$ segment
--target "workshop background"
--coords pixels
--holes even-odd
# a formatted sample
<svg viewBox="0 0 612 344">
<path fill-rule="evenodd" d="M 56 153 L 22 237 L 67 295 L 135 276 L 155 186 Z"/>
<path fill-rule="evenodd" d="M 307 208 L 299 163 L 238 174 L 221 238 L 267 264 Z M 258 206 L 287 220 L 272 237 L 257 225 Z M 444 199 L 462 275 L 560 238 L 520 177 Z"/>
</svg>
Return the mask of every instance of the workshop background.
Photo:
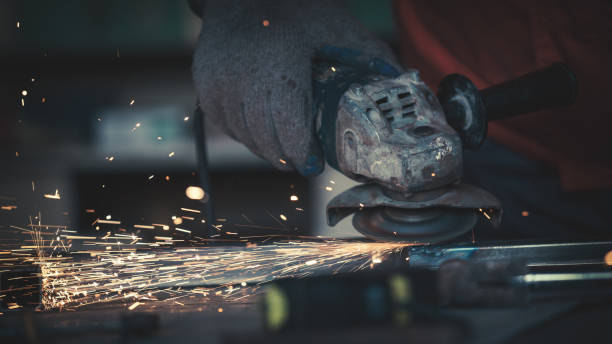
<svg viewBox="0 0 612 344">
<path fill-rule="evenodd" d="M 66 225 L 84 235 L 96 233 L 96 219 L 121 220 L 123 228 L 145 223 L 179 223 L 194 234 L 210 232 L 210 226 L 185 215 L 181 208 L 203 210 L 207 204 L 186 197 L 186 188 L 199 185 L 193 123 L 196 97 L 191 77 L 191 58 L 201 22 L 189 9 L 186 1 L 166 0 L 134 1 L 110 0 L 80 1 L 75 0 L 55 1 L 0 1 L 0 60 L 3 66 L 0 81 L 0 242 L 17 248 L 22 244 L 6 228 L 35 223 Z M 333 229 L 325 223 L 325 205 L 335 195 L 357 183 L 329 168 L 320 176 L 310 181 L 295 173 L 280 172 L 208 124 L 206 134 L 212 183 L 210 188 L 216 223 L 223 224 L 224 231 L 245 236 L 327 236 L 351 238 L 359 236 L 347 218 Z M 54 334 L 48 338 L 60 342 L 81 342 L 84 337 L 93 342 L 166 342 L 179 337 L 182 342 L 350 342 L 396 341 L 407 334 L 385 328 L 365 328 L 337 333 L 291 334 L 269 338 L 262 334 L 259 307 L 252 302 L 225 308 L 215 305 L 203 311 L 195 305 L 183 312 L 174 304 L 156 309 L 163 319 L 120 317 L 116 308 L 100 307 L 78 312 L 52 312 L 37 314 L 36 323 L 50 326 L 32 335 L 33 314 L 25 311 L 23 316 L 0 319 L 0 334 L 37 343 L 45 341 L 45 332 Z M 557 316 L 578 304 L 569 302 L 540 305 L 536 313 L 529 308 L 485 311 L 460 309 L 456 314 L 469 313 L 470 323 L 480 335 L 472 343 L 503 341 L 533 343 L 549 341 L 597 339 L 610 318 L 610 308 L 605 302 L 588 312 Z M 394 48 L 395 40 L 391 1 L 349 0 L 350 11 Z M 439 325 L 430 325 L 410 331 L 409 336 L 413 341 L 448 343 L 465 341 L 464 326 L 453 321 Z M 580 324 L 574 333 L 559 339 L 558 330 L 572 328 Z M 125 332 L 156 333 L 150 337 L 126 336 Z M 26 335 L 16 335 L 8 330 L 26 328 Z M 530 329 L 530 322 L 544 323 L 540 328 Z M 146 229 L 137 233 L 147 239 Z"/>
<path fill-rule="evenodd" d="M 5 67 L 2 80 L 2 115 L 0 119 L 1 178 L 0 195 L 4 203 L 19 202 L 18 208 L 0 212 L 0 221 L 6 224 L 22 224 L 32 213 L 40 211 L 47 221 L 74 225 L 81 231 L 92 230 L 91 222 L 101 216 L 122 219 L 125 224 L 167 222 L 182 207 L 197 207 L 202 205 L 185 197 L 185 187 L 197 184 L 193 121 L 196 98 L 190 72 L 193 49 L 201 22 L 183 1 L 154 0 L 145 2 L 105 1 L 2 1 L 1 58 Z M 225 219 L 233 232 L 259 234 L 292 234 L 358 236 L 348 221 L 332 230 L 325 224 L 324 209 L 326 201 L 355 182 L 330 169 L 311 182 L 294 173 L 277 172 L 271 165 L 249 152 L 245 147 L 207 125 L 208 149 L 216 218 Z M 389 2 L 352 1 L 351 8 L 370 28 L 389 41 L 393 39 L 393 24 Z M 41 198 L 42 194 L 55 194 L 57 189 L 60 199 Z M 290 195 L 298 196 L 298 201 L 290 201 Z"/>
</svg>

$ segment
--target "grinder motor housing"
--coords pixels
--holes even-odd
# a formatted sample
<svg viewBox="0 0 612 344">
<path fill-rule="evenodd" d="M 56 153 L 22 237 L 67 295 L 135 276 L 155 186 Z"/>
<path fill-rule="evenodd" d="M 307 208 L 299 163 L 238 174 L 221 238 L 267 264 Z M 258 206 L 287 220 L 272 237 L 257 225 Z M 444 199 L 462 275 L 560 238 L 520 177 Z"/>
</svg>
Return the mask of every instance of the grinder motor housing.
<svg viewBox="0 0 612 344">
<path fill-rule="evenodd" d="M 486 138 L 488 121 L 540 110 L 573 104 L 576 94 L 576 79 L 570 68 L 560 62 L 551 66 L 481 91 L 465 76 L 453 73 L 442 80 L 436 97 L 420 78 L 416 69 L 401 73 L 393 71 L 384 74 L 372 64 L 343 65 L 319 59 L 313 66 L 314 111 L 317 117 L 317 133 L 327 161 L 331 166 L 353 179 L 369 184 L 357 186 L 337 196 L 328 205 L 328 222 L 332 225 L 354 212 L 358 215 L 352 220 L 355 227 L 365 235 L 375 239 L 426 242 L 447 240 L 468 230 L 476 224 L 476 210 L 490 210 L 493 224 L 500 223 L 501 204 L 494 196 L 483 190 L 461 183 L 463 147 L 476 150 Z"/>
</svg>

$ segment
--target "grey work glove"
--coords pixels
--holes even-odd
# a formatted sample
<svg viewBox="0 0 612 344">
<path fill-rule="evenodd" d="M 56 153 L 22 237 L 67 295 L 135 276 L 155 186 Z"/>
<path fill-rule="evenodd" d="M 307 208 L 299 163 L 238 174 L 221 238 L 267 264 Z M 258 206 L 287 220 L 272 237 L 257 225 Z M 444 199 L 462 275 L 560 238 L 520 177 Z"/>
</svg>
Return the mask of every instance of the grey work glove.
<svg viewBox="0 0 612 344">
<path fill-rule="evenodd" d="M 201 108 L 206 116 L 223 131 L 244 144 L 253 152 L 283 170 L 294 169 L 306 176 L 318 175 L 323 169 L 324 161 L 315 133 L 314 112 L 312 108 L 312 61 L 321 47 L 330 46 L 359 51 L 367 58 L 383 60 L 395 67 L 399 66 L 388 47 L 372 35 L 354 18 L 349 15 L 339 1 L 308 0 L 304 1 L 270 0 L 241 1 L 237 0 L 210 0 L 201 4 L 202 29 L 195 52 L 192 70 Z"/>
</svg>

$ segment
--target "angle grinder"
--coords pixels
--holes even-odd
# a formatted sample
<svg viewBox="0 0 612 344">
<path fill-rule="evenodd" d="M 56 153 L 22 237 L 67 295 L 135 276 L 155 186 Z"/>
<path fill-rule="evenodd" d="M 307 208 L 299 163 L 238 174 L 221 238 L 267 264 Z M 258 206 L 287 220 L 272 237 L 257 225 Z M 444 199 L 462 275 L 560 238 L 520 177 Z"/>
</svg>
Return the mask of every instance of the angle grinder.
<svg viewBox="0 0 612 344">
<path fill-rule="evenodd" d="M 334 63 L 332 58 L 326 59 L 324 52 L 313 64 L 314 109 L 317 120 L 317 134 L 329 165 L 362 184 L 345 191 L 331 200 L 327 206 L 327 221 L 332 226 L 354 212 L 353 225 L 362 234 L 376 240 L 427 243 L 447 241 L 473 229 L 480 217 L 484 216 L 497 226 L 501 220 L 502 208 L 500 201 L 489 192 L 461 182 L 463 170 L 463 149 L 478 149 L 486 137 L 488 121 L 494 120 L 545 109 L 571 105 L 576 97 L 576 78 L 568 66 L 558 63 L 481 91 L 465 76 L 454 74 L 445 77 L 439 86 L 437 96 L 423 83 L 417 70 L 408 70 L 402 73 L 391 68 L 381 68 L 382 61 L 373 60 L 360 62 L 358 55 L 350 65 Z"/>
</svg>

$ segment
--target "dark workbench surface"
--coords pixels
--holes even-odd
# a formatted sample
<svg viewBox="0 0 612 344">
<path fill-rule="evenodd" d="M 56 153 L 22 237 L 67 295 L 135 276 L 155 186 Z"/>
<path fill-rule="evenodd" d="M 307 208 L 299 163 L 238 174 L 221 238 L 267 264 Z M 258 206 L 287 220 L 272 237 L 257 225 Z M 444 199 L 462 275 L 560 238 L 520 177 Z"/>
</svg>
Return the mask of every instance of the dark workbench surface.
<svg viewBox="0 0 612 344">
<path fill-rule="evenodd" d="M 204 301 L 196 297 L 165 301 L 139 307 L 132 311 L 128 310 L 129 304 L 106 304 L 90 306 L 74 311 L 52 312 L 27 312 L 19 311 L 6 313 L 0 316 L 2 342 L 23 342 L 27 339 L 32 342 L 63 343 L 80 343 L 85 339 L 89 343 L 114 343 L 118 340 L 136 343 L 165 343 L 170 342 L 185 343 L 308 342 L 333 343 L 342 342 L 369 342 L 375 338 L 380 342 L 400 341 L 407 338 L 437 343 L 456 343 L 459 333 L 452 328 L 431 326 L 407 330 L 400 330 L 396 328 L 363 328 L 328 332 L 290 333 L 273 335 L 264 333 L 257 295 L 232 303 L 210 300 Z M 471 328 L 467 343 L 533 342 L 555 335 L 561 343 L 580 338 L 599 339 L 603 331 L 605 322 L 612 316 L 612 308 L 607 304 L 577 306 L 573 303 L 551 303 L 521 308 L 501 309 L 450 309 L 446 312 L 464 318 Z M 146 315 L 155 314 L 152 318 Z"/>
</svg>

